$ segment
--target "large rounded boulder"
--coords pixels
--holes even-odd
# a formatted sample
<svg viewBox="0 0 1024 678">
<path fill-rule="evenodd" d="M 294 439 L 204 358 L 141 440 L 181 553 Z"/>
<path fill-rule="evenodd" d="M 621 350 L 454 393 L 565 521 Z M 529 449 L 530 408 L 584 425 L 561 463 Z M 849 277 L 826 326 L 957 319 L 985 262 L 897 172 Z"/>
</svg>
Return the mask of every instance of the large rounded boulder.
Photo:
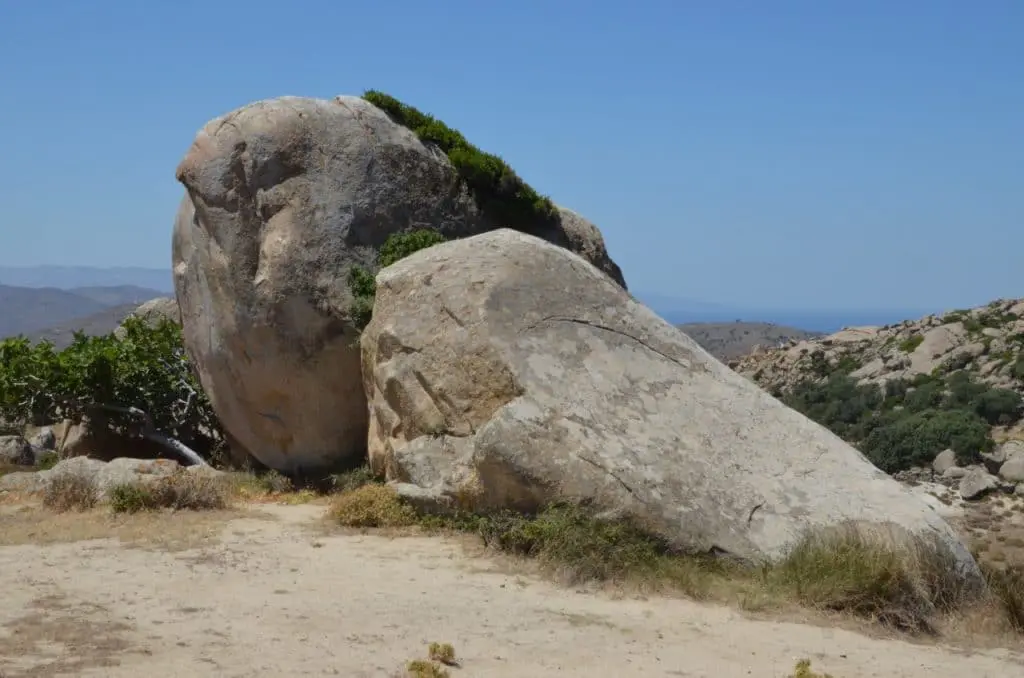
<svg viewBox="0 0 1024 678">
<path fill-rule="evenodd" d="M 390 235 L 428 227 L 453 240 L 502 227 L 482 208 L 445 154 L 360 97 L 338 97 L 333 100 L 286 97 L 255 102 L 209 122 L 200 132 L 176 171 L 186 191 L 174 225 L 173 251 L 174 280 L 186 345 L 211 402 L 229 436 L 260 462 L 288 473 L 338 466 L 366 452 L 367 405 L 361 383 L 357 321 L 348 274 L 355 265 L 374 273 L 377 252 Z M 624 285 L 619 268 L 609 258 L 597 228 L 565 210 L 561 218 L 529 229 L 548 241 L 571 248 L 601 267 L 615 284 Z"/>
<path fill-rule="evenodd" d="M 647 309 L 587 261 L 531 236 L 504 229 L 420 251 L 378 273 L 375 315 L 361 337 L 364 384 L 370 399 L 370 462 L 405 496 L 433 510 L 451 509 L 532 511 L 557 500 L 583 501 L 601 513 L 626 517 L 686 550 L 730 554 L 745 560 L 778 557 L 808 533 L 854 524 L 872 534 L 915 535 L 942 544 L 966 572 L 979 574 L 971 555 L 943 519 L 915 494 L 873 466 L 862 454 L 821 426 L 789 408 L 706 353 L 694 341 Z"/>
</svg>

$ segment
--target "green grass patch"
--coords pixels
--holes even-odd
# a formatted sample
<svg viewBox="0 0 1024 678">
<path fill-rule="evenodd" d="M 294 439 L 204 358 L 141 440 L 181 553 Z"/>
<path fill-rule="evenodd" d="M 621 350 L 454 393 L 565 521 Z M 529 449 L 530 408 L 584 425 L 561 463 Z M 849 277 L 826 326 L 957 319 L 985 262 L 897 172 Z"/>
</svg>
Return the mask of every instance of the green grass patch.
<svg viewBox="0 0 1024 678">
<path fill-rule="evenodd" d="M 911 353 L 919 347 L 923 343 L 924 339 L 923 335 L 918 334 L 910 337 L 900 342 L 898 348 L 905 353 Z"/>
</svg>

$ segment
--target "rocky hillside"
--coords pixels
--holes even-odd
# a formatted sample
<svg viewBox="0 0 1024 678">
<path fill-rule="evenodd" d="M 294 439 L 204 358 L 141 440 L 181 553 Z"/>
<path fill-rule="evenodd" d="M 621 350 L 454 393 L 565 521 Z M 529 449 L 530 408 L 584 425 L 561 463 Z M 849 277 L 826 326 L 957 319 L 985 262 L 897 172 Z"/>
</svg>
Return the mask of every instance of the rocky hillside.
<svg viewBox="0 0 1024 678">
<path fill-rule="evenodd" d="M 962 465 L 978 462 L 1001 441 L 1024 438 L 1021 403 L 1024 392 L 1024 300 L 998 300 L 976 309 L 960 310 L 888 326 L 849 328 L 828 336 L 789 342 L 779 348 L 761 348 L 734 362 L 730 366 L 798 410 L 857 445 L 876 465 L 891 472 L 929 465 L 937 454 L 950 447 Z"/>
<path fill-rule="evenodd" d="M 720 360 L 727 361 L 747 355 L 758 346 L 773 347 L 802 340 L 822 337 L 822 333 L 803 330 L 771 323 L 735 321 L 737 322 L 706 322 L 681 324 L 677 326 L 706 350 Z"/>
</svg>

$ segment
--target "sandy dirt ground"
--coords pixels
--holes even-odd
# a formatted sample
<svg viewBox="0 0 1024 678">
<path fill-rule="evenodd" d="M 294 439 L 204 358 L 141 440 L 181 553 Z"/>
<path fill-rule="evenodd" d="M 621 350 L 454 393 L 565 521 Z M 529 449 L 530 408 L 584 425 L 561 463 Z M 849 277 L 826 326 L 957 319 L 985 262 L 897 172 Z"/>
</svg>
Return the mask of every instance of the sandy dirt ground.
<svg viewBox="0 0 1024 678">
<path fill-rule="evenodd" d="M 633 677 L 782 678 L 790 674 L 797 658 L 811 658 L 814 670 L 831 672 L 836 678 L 896 677 L 945 678 L 1024 678 L 1024 658 L 1004 649 L 973 652 L 862 636 L 850 631 L 800 624 L 751 620 L 730 609 L 669 598 L 637 599 L 560 587 L 539 578 L 513 572 L 506 564 L 468 554 L 460 542 L 438 538 L 332 534 L 317 529 L 322 506 L 264 506 L 215 525 L 178 525 L 178 533 L 192 532 L 193 541 L 173 540 L 174 525 L 161 531 L 170 541 L 133 542 L 126 538 L 62 541 L 52 520 L 42 522 L 22 541 L 3 538 L 4 524 L 15 525 L 10 513 L 0 515 L 0 674 L 7 678 L 66 676 L 233 678 L 260 676 L 400 676 L 407 660 L 424 656 L 429 641 L 453 643 L 462 666 L 450 670 L 453 678 Z"/>
</svg>

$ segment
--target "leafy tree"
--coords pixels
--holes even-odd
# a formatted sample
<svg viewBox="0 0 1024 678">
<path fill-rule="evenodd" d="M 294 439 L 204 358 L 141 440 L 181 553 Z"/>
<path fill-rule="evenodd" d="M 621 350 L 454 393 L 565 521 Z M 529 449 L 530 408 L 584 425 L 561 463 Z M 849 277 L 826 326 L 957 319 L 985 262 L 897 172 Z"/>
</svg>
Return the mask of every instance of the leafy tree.
<svg viewBox="0 0 1024 678">
<path fill-rule="evenodd" d="M 144 438 L 158 443 L 195 464 L 206 463 L 193 446 L 210 453 L 222 439 L 219 423 L 186 358 L 180 326 L 166 318 L 152 324 L 133 316 L 123 322 L 123 337 L 113 333 L 95 338 L 77 332 L 71 345 L 59 352 L 47 341 L 33 344 L 23 336 L 0 341 L 0 419 L 19 427 L 29 424 L 41 425 L 65 419 L 77 422 L 87 418 L 93 426 L 104 426 L 122 436 Z"/>
</svg>

